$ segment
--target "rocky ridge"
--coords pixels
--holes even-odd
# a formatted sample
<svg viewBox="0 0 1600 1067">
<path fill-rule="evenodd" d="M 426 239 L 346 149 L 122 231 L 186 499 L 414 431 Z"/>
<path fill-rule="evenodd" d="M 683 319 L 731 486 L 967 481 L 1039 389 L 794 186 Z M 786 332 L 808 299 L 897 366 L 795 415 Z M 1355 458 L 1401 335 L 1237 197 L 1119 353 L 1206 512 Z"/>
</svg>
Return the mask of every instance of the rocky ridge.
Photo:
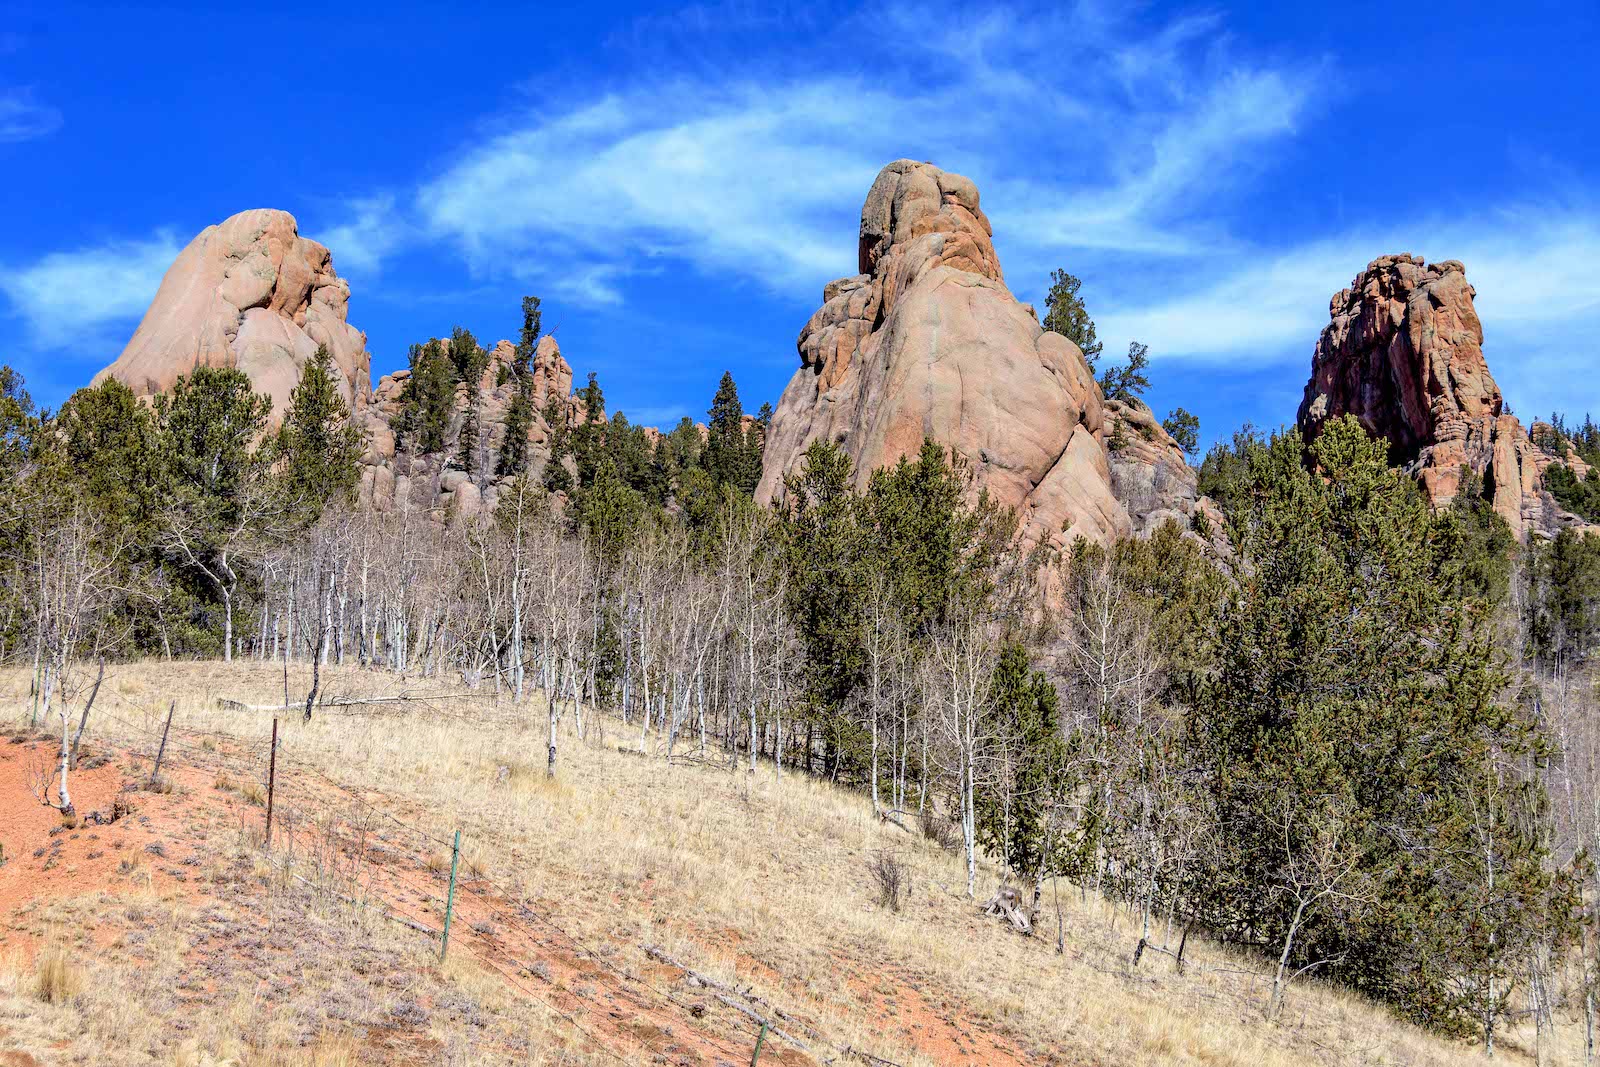
<svg viewBox="0 0 1600 1067">
<path fill-rule="evenodd" d="M 361 462 L 360 500 L 377 511 L 418 510 L 438 519 L 450 514 L 470 515 L 493 503 L 505 479 L 492 474 L 517 384 L 511 371 L 516 349 L 505 339 L 493 346 L 476 392 L 458 384 L 445 450 L 431 455 L 414 452 L 398 442 L 391 422 L 398 413 L 407 369 L 385 376 L 372 388 L 365 335 L 347 322 L 350 286 L 336 274 L 329 249 L 300 235 L 293 215 L 273 208 L 243 211 L 197 235 L 170 267 L 140 325 L 119 358 L 95 376 L 95 383 L 114 376 L 143 398 L 170 390 L 178 378 L 201 366 L 238 368 L 272 401 L 271 426 L 279 423 L 303 369 L 320 345 L 326 345 L 335 364 L 337 384 L 369 441 Z M 560 396 L 559 417 L 570 423 L 582 417 L 582 403 L 572 391 L 573 373 L 553 335 L 542 338 L 530 363 L 535 411 L 529 431 L 530 469 L 537 477 L 550 459 L 552 430 L 545 418 L 549 396 Z M 461 435 L 476 404 L 479 430 L 474 474 L 460 468 Z"/>
<path fill-rule="evenodd" d="M 519 385 L 511 372 L 516 349 L 510 340 L 501 340 L 488 350 L 488 359 L 475 393 L 464 383 L 457 385 L 445 449 L 433 454 L 419 452 L 399 444 L 392 426 L 401 409 L 401 392 L 411 373 L 407 369 L 383 376 L 364 415 L 369 445 L 361 460 L 360 501 L 380 512 L 422 510 L 440 517 L 453 513 L 469 517 L 484 508 L 493 509 L 500 490 L 511 478 L 492 473 L 506 433 L 506 418 Z M 529 473 L 537 480 L 550 458 L 553 429 L 545 419 L 550 395 L 560 396 L 559 417 L 570 424 L 582 417 L 582 402 L 572 392 L 573 372 L 552 335 L 541 338 L 530 363 L 534 412 L 529 432 Z M 467 415 L 476 402 L 478 418 L 475 471 L 471 472 L 460 466 L 461 436 L 470 425 Z"/>
<path fill-rule="evenodd" d="M 1194 473 L 1175 444 L 1144 406 L 1106 401 L 1075 344 L 1040 327 L 1032 310 L 1009 293 L 974 183 L 928 164 L 900 160 L 882 169 L 863 206 L 858 255 L 860 274 L 831 283 L 798 342 L 802 364 L 774 416 L 758 499 L 781 499 L 784 478 L 813 439 L 827 437 L 844 443 L 863 486 L 873 470 L 915 452 L 927 436 L 950 447 L 997 500 L 1020 511 L 1028 541 L 1064 544 L 1079 534 L 1101 542 L 1132 532 L 1147 533 L 1169 516 L 1188 526 L 1198 508 Z M 300 236 L 292 215 L 260 208 L 239 214 L 198 234 L 170 269 L 140 328 L 120 357 L 97 377 L 116 376 L 144 397 L 163 391 L 198 365 L 238 367 L 271 397 L 280 418 L 302 369 L 321 343 L 328 346 L 355 419 L 368 432 L 360 485 L 361 502 L 380 512 L 419 511 L 437 519 L 492 508 L 506 479 L 492 474 L 516 388 L 511 341 L 495 344 L 475 390 L 458 384 L 443 450 L 425 455 L 406 446 L 392 429 L 410 371 L 387 374 L 369 392 L 370 362 L 364 335 L 346 322 L 349 292 L 325 247 Z M 584 416 L 573 390 L 573 372 L 553 337 L 544 337 L 531 361 L 535 413 L 529 432 L 530 472 L 542 475 L 556 428 L 546 424 L 549 398 L 561 397 L 558 417 L 570 425 Z M 464 447 L 460 436 L 475 424 L 479 438 Z"/>
<path fill-rule="evenodd" d="M 1211 533 L 1210 539 L 1219 552 L 1224 551 L 1224 515 L 1209 498 L 1198 495 L 1196 471 L 1189 464 L 1184 452 L 1145 403 L 1108 399 L 1104 403 L 1108 457 L 1113 493 L 1127 510 L 1135 534 L 1148 537 L 1169 518 L 1185 530 L 1195 526 L 1197 516 L 1202 515 Z"/>
</svg>

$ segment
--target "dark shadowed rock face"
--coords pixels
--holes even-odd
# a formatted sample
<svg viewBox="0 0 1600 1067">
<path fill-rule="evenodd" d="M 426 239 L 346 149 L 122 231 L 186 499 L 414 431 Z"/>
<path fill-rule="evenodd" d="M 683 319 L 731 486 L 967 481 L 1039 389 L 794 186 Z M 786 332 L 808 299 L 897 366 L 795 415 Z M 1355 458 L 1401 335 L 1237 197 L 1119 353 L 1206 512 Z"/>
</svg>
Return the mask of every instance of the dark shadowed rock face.
<svg viewBox="0 0 1600 1067">
<path fill-rule="evenodd" d="M 1330 322 L 1317 341 L 1311 374 L 1298 415 L 1299 427 L 1309 444 L 1329 419 L 1353 414 L 1372 435 L 1388 439 L 1394 463 L 1415 474 L 1433 506 L 1444 507 L 1458 494 L 1463 467 L 1481 476 L 1494 508 L 1521 538 L 1575 523 L 1542 489 L 1542 471 L 1556 458 L 1535 445 L 1516 417 L 1505 412 L 1503 397 L 1488 368 L 1483 349 L 1483 332 L 1463 265 L 1454 259 L 1428 265 L 1421 257 L 1402 254 L 1377 258 L 1330 302 Z"/>
<path fill-rule="evenodd" d="M 1078 534 L 1102 541 L 1132 530 L 1129 514 L 1113 493 L 1101 394 L 1078 348 L 1065 338 L 1042 330 L 1031 311 L 1008 291 L 974 183 L 926 163 L 900 160 L 883 168 L 865 199 L 859 233 L 859 274 L 832 282 L 824 289 L 823 304 L 802 330 L 798 343 L 801 364 L 775 411 L 757 500 L 777 501 L 806 448 L 819 438 L 839 442 L 854 463 L 861 486 L 875 469 L 914 454 L 928 437 L 952 449 L 974 474 L 974 487 L 1019 510 L 1029 540 L 1063 543 Z"/>
</svg>

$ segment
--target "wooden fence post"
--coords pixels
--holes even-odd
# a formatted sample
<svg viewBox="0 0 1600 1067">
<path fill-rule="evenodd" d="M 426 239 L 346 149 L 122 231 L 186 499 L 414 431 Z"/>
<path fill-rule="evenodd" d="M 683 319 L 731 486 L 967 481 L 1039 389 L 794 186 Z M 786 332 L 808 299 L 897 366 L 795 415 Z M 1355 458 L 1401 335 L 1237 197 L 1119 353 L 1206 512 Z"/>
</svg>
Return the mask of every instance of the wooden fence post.
<svg viewBox="0 0 1600 1067">
<path fill-rule="evenodd" d="M 452 857 L 450 882 L 447 898 L 447 908 L 443 926 L 443 931 L 440 958 L 442 964 L 445 959 L 448 946 L 449 935 L 453 912 L 453 901 L 456 884 L 460 842 L 460 832 L 458 828 L 455 833 Z"/>
<path fill-rule="evenodd" d="M 270 852 L 274 804 L 276 751 L 278 742 L 278 718 L 274 717 L 272 727 L 271 749 L 269 759 L 269 776 L 266 812 L 265 839 L 266 849 Z"/>
<path fill-rule="evenodd" d="M 164 755 L 164 751 L 175 707 L 175 698 L 169 705 L 169 711 L 166 718 L 162 736 L 156 759 L 149 782 L 149 787 L 153 788 L 159 776 L 159 771 Z"/>
</svg>

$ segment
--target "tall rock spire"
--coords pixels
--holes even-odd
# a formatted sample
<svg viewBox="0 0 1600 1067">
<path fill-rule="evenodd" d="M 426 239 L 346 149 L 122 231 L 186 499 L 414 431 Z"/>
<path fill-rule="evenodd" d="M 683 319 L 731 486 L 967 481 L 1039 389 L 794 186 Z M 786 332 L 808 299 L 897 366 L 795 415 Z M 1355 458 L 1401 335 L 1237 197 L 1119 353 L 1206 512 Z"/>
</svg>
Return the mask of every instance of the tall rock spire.
<svg viewBox="0 0 1600 1067">
<path fill-rule="evenodd" d="M 801 364 L 774 412 L 757 499 L 764 502 L 782 498 L 785 479 L 814 440 L 838 441 L 854 463 L 858 483 L 864 486 L 872 471 L 917 452 L 926 437 L 949 447 L 974 472 L 974 485 L 1019 512 L 1030 540 L 1064 540 L 1079 533 L 1100 541 L 1131 531 L 1130 517 L 1112 493 L 1101 395 L 1079 349 L 1066 338 L 1042 330 L 1032 313 L 1007 290 L 975 183 L 927 163 L 899 160 L 883 168 L 866 197 L 859 230 L 859 274 L 826 285 L 822 306 L 804 327 L 798 341 Z"/>
<path fill-rule="evenodd" d="M 1399 254 L 1377 258 L 1330 301 L 1330 322 L 1319 336 L 1297 423 L 1309 443 L 1328 419 L 1353 414 L 1370 433 L 1390 441 L 1392 460 L 1415 475 L 1434 507 L 1449 505 L 1460 490 L 1463 469 L 1479 475 L 1493 507 L 1520 538 L 1578 521 L 1560 511 L 1542 488 L 1542 470 L 1556 458 L 1535 444 L 1516 417 L 1508 412 L 1483 352 L 1483 331 L 1463 264 L 1453 259 L 1430 264 L 1418 256 Z"/>
</svg>

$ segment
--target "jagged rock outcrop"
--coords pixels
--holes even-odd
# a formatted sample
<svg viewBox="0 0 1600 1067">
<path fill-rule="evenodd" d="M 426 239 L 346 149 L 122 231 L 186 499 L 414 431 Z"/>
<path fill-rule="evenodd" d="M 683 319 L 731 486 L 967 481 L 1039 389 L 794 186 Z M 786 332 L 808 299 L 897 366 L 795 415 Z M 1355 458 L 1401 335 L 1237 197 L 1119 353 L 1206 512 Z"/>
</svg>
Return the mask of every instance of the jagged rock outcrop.
<svg viewBox="0 0 1600 1067">
<path fill-rule="evenodd" d="M 306 362 L 325 344 L 332 356 L 340 389 L 367 435 L 360 486 L 361 502 L 380 511 L 410 509 L 436 518 L 472 514 L 493 503 L 505 479 L 494 474 L 517 382 L 511 371 L 516 351 L 510 340 L 497 342 L 475 389 L 458 384 L 445 449 L 432 455 L 415 453 L 398 442 L 393 426 L 409 370 L 385 376 L 373 390 L 365 334 L 346 323 L 350 289 L 335 273 L 328 248 L 299 235 L 296 220 L 284 211 L 254 208 L 203 230 L 174 261 L 136 332 L 118 359 L 95 376 L 95 383 L 113 375 L 143 397 L 170 390 L 177 379 L 199 366 L 234 367 L 248 374 L 256 390 L 272 397 L 274 426 L 280 421 Z M 552 336 L 540 340 L 530 364 L 534 411 L 528 431 L 530 470 L 538 476 L 550 458 L 552 429 L 545 421 L 550 396 L 560 397 L 555 418 L 569 424 L 582 416 L 582 402 L 572 392 L 573 372 Z M 473 423 L 467 413 L 475 412 L 477 432 L 470 472 L 465 467 L 461 436 Z"/>
<path fill-rule="evenodd" d="M 475 391 L 464 383 L 457 386 L 451 420 L 445 436 L 445 448 L 436 453 L 421 453 L 398 442 L 393 427 L 401 411 L 402 390 L 411 373 L 405 369 L 381 378 L 365 415 L 370 444 L 362 459 L 361 502 L 381 512 L 408 510 L 426 512 L 439 519 L 453 513 L 467 518 L 483 509 L 493 509 L 509 477 L 495 475 L 495 467 L 505 438 L 507 417 L 519 384 L 511 372 L 516 349 L 510 340 L 500 340 L 493 348 Z M 546 423 L 547 405 L 551 395 L 560 398 L 557 419 L 569 424 L 582 417 L 582 402 L 571 391 L 573 372 L 552 335 L 540 339 L 530 364 L 534 413 L 528 432 L 529 471 L 537 480 L 551 456 L 552 427 Z M 470 471 L 463 463 L 462 435 L 471 429 L 475 404 L 477 435 Z"/>
<path fill-rule="evenodd" d="M 248 374 L 258 390 L 272 397 L 272 423 L 279 422 L 303 367 L 321 345 L 327 346 L 337 367 L 340 387 L 347 401 L 359 409 L 368 399 L 370 376 L 365 334 L 346 323 L 350 287 L 335 274 L 329 249 L 298 234 L 296 219 L 286 212 L 266 208 L 243 211 L 195 236 L 168 270 L 148 311 L 120 357 L 96 376 L 95 383 L 113 375 L 142 397 L 170 389 L 178 377 L 200 366 L 235 367 Z"/>
<path fill-rule="evenodd" d="M 874 470 L 916 452 L 928 437 L 954 450 L 974 474 L 974 489 L 985 488 L 1001 503 L 1018 508 L 1029 540 L 1063 543 L 1079 533 L 1101 542 L 1133 529 L 1128 513 L 1113 493 L 1102 396 L 1077 346 L 1060 335 L 1043 331 L 1032 313 L 1007 290 L 975 184 L 927 163 L 900 160 L 882 168 L 860 214 L 859 274 L 828 283 L 822 305 L 798 336 L 801 366 L 785 390 L 773 417 L 757 499 L 766 502 L 782 498 L 783 482 L 815 440 L 838 441 L 852 461 L 862 486 Z"/>
<path fill-rule="evenodd" d="M 1309 444 L 1327 420 L 1347 414 L 1355 415 L 1370 434 L 1388 439 L 1394 463 L 1415 474 L 1433 506 L 1446 506 L 1458 493 L 1464 467 L 1479 475 L 1493 506 L 1521 539 L 1580 521 L 1559 509 L 1542 487 L 1542 471 L 1557 457 L 1540 448 L 1506 407 L 1483 354 L 1483 332 L 1463 265 L 1453 259 L 1430 264 L 1420 257 L 1400 253 L 1375 260 L 1329 303 L 1331 320 L 1316 344 L 1311 375 L 1298 414 L 1298 425 Z"/>
</svg>

